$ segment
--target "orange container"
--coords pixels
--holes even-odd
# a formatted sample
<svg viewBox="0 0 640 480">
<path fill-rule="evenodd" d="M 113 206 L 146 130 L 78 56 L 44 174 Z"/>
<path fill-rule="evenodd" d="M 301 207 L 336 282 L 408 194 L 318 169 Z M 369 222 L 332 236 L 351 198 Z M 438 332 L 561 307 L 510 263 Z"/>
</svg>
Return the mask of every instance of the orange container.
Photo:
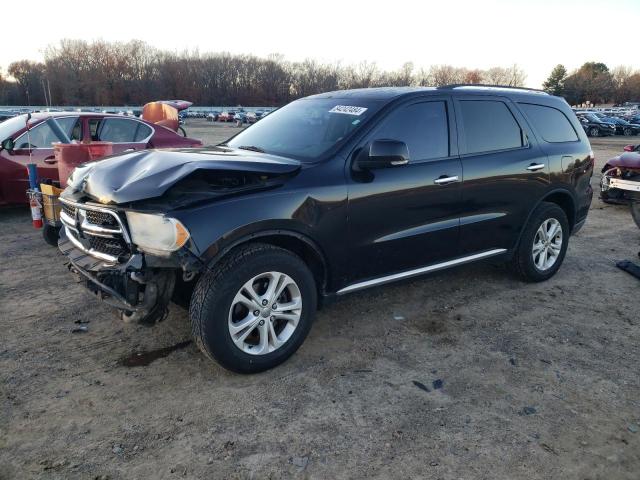
<svg viewBox="0 0 640 480">
<path fill-rule="evenodd" d="M 60 184 L 62 188 L 66 188 L 68 177 L 77 166 L 83 163 L 94 161 L 100 159 L 113 153 L 113 144 L 110 142 L 93 142 L 89 143 L 72 143 L 68 144 L 56 143 L 53 144 L 55 157 L 57 164 Z"/>
</svg>

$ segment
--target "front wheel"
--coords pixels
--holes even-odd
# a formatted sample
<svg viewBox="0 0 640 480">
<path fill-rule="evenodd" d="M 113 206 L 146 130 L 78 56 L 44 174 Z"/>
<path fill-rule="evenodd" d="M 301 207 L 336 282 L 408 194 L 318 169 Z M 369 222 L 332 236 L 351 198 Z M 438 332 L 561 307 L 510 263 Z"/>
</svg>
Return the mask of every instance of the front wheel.
<svg viewBox="0 0 640 480">
<path fill-rule="evenodd" d="M 632 136 L 633 134 L 633 130 L 630 128 L 625 128 L 623 131 L 624 136 Z"/>
<path fill-rule="evenodd" d="M 317 294 L 315 280 L 310 270 L 298 256 L 281 248 L 265 244 L 252 244 L 239 248 L 220 261 L 214 268 L 202 275 L 195 288 L 190 305 L 190 313 L 193 335 L 200 349 L 208 356 L 230 370 L 241 373 L 256 373 L 275 367 L 291 356 L 300 346 L 309 332 L 317 306 Z"/>
<path fill-rule="evenodd" d="M 632 216 L 634 221 L 638 228 L 640 228 L 640 201 L 635 201 L 635 200 L 631 202 L 630 203 L 630 207 Z"/>
<path fill-rule="evenodd" d="M 589 136 L 594 137 L 598 137 L 599 135 L 599 131 L 597 127 L 593 127 L 589 129 Z"/>
<path fill-rule="evenodd" d="M 523 280 L 530 282 L 539 282 L 551 278 L 559 269 L 565 256 L 570 232 L 567 217 L 563 209 L 554 203 L 542 202 L 532 214 L 522 234 L 514 259 L 514 268 Z"/>
<path fill-rule="evenodd" d="M 45 223 L 42 233 L 43 234 L 43 238 L 46 243 L 51 246 L 57 247 L 59 238 L 59 227 L 55 227 Z"/>
</svg>

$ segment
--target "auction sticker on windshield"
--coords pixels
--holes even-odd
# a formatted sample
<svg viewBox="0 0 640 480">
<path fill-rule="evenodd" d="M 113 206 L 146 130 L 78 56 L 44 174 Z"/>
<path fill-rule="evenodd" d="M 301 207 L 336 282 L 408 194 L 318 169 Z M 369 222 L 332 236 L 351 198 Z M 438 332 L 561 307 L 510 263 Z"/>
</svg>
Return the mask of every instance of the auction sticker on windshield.
<svg viewBox="0 0 640 480">
<path fill-rule="evenodd" d="M 368 108 L 355 106 L 335 105 L 328 113 L 338 113 L 358 116 L 365 112 Z"/>
</svg>

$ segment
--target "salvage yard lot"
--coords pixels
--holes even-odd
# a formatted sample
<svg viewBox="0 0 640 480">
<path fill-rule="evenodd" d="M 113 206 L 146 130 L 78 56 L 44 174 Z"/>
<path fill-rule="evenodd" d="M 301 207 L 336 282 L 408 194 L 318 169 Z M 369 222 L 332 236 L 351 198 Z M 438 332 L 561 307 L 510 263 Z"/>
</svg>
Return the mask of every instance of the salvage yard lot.
<svg viewBox="0 0 640 480">
<path fill-rule="evenodd" d="M 595 197 L 587 224 L 571 241 L 563 267 L 548 283 L 522 284 L 503 265 L 478 264 L 348 296 L 320 311 L 308 339 L 290 360 L 270 372 L 249 376 L 234 375 L 205 359 L 192 343 L 187 311 L 173 305 L 167 319 L 153 328 L 123 323 L 72 280 L 56 250 L 44 244 L 39 231 L 32 229 L 26 208 L 0 211 L 0 370 L 2 405 L 0 416 L 0 479 L 27 478 L 168 478 L 310 478 L 575 479 L 637 479 L 640 468 L 640 282 L 614 267 L 615 259 L 637 259 L 640 235 L 626 207 L 605 205 Z M 190 120 L 185 127 L 190 136 L 215 143 L 238 131 L 235 127 Z M 598 172 L 606 159 L 621 151 L 628 139 L 618 137 L 592 140 Z M 596 190 L 599 173 L 591 181 Z"/>
</svg>

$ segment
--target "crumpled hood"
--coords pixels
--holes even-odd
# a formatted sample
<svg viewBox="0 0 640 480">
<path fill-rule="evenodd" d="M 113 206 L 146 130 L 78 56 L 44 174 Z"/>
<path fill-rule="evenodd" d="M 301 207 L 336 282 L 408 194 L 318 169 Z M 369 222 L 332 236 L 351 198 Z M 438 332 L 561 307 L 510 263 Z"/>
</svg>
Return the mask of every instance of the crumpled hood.
<svg viewBox="0 0 640 480">
<path fill-rule="evenodd" d="M 640 153 L 634 152 L 626 152 L 607 161 L 602 171 L 604 172 L 606 169 L 616 167 L 636 169 L 640 169 Z"/>
<path fill-rule="evenodd" d="M 278 156 L 222 147 L 210 147 L 198 149 L 146 150 L 129 153 L 108 158 L 94 163 L 90 163 L 77 167 L 68 181 L 69 189 L 73 192 L 81 191 L 105 204 L 120 204 L 162 196 L 167 190 L 179 181 L 199 170 L 218 171 L 238 171 L 269 175 L 282 175 L 292 173 L 302 167 L 298 161 Z"/>
</svg>

